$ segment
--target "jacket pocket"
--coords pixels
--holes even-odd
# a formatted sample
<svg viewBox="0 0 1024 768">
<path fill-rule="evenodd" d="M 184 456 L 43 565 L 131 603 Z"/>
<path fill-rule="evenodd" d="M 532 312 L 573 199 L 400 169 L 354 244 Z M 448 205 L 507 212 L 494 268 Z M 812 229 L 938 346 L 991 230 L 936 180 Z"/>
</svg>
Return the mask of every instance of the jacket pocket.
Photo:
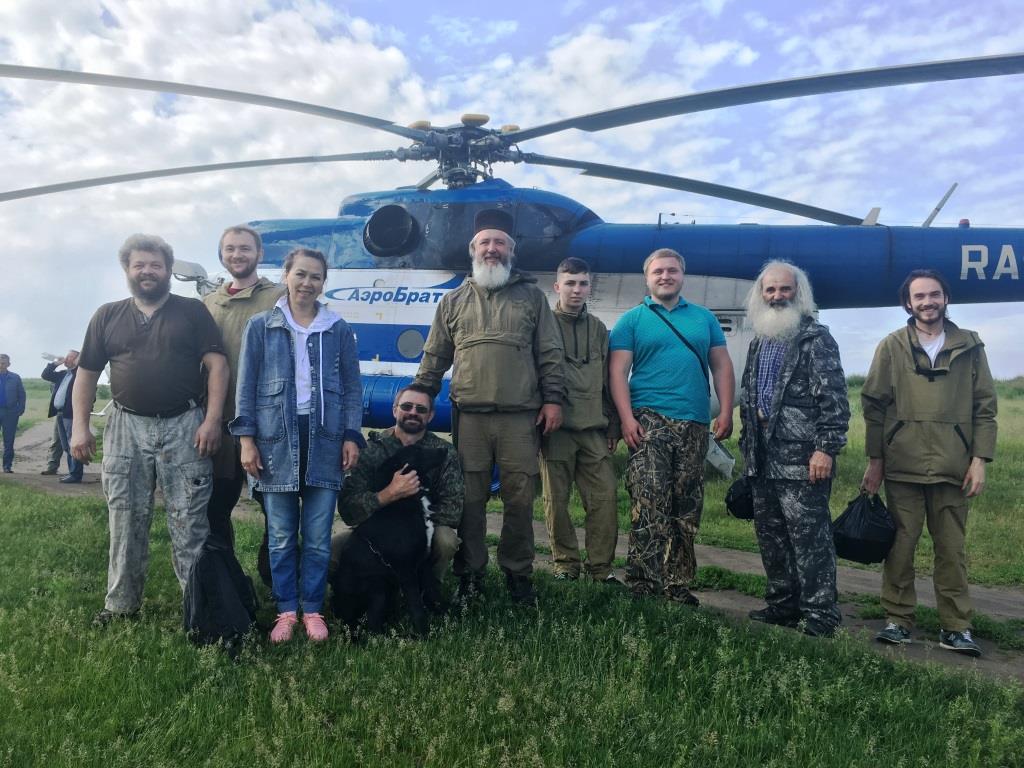
<svg viewBox="0 0 1024 768">
<path fill-rule="evenodd" d="M 275 442 L 283 439 L 285 433 L 283 400 L 285 389 L 285 380 L 278 380 L 260 383 L 257 388 L 256 399 L 256 440 L 263 442 Z"/>
<path fill-rule="evenodd" d="M 345 418 L 343 406 L 342 388 L 339 383 L 326 381 L 323 386 L 323 411 L 321 415 L 320 422 L 317 426 L 317 433 L 332 440 L 341 440 L 345 427 Z"/>
</svg>

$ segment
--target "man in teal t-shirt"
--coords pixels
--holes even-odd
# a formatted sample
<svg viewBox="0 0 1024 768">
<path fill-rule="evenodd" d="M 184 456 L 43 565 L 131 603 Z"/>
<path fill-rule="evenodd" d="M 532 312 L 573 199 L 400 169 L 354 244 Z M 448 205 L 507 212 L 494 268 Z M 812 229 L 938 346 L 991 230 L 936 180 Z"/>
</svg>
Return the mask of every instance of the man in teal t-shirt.
<svg viewBox="0 0 1024 768">
<path fill-rule="evenodd" d="M 657 249 L 644 262 L 644 273 L 650 295 L 620 318 L 610 335 L 609 387 L 621 421 L 623 438 L 630 450 L 625 483 L 631 497 L 631 526 L 626 574 L 633 595 L 659 595 L 695 607 L 699 601 L 689 590 L 696 572 L 694 544 L 703 506 L 703 475 L 710 410 L 710 369 L 721 411 L 712 428 L 718 440 L 731 435 L 735 378 L 724 335 L 714 314 L 681 298 L 685 267 L 684 257 L 670 249 Z"/>
</svg>

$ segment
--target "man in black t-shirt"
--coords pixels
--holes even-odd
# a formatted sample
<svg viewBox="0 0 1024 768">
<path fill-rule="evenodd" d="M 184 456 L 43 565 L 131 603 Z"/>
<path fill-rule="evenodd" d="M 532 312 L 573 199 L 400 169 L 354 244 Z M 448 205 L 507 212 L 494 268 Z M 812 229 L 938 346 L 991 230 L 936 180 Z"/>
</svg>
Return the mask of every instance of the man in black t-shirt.
<svg viewBox="0 0 1024 768">
<path fill-rule="evenodd" d="M 110 387 L 115 406 L 105 428 L 102 480 L 109 510 L 110 542 L 108 586 L 104 607 L 96 616 L 93 624 L 104 625 L 116 617 L 134 615 L 141 605 L 148 559 L 148 546 L 154 490 L 158 482 L 165 500 L 175 573 L 182 588 L 209 531 L 206 513 L 212 478 L 211 456 L 219 447 L 228 368 L 219 330 L 201 301 L 169 294 L 173 251 L 162 238 L 135 234 L 123 243 L 119 255 L 133 298 L 102 305 L 94 315 L 85 334 L 73 396 L 74 420 L 71 449 L 75 459 L 88 464 L 96 446 L 88 423 L 100 373 L 110 363 Z"/>
</svg>

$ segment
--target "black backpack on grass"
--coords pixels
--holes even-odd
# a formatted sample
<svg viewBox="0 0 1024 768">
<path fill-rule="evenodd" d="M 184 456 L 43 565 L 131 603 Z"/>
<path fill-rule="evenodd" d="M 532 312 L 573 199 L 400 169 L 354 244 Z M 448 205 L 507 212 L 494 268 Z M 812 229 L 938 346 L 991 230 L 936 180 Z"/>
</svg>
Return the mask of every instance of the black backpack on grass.
<svg viewBox="0 0 1024 768">
<path fill-rule="evenodd" d="M 204 545 L 190 572 L 183 597 L 183 617 L 184 629 L 190 640 L 199 646 L 222 642 L 232 655 L 237 653 L 242 637 L 255 626 L 257 600 L 251 579 L 244 573 L 231 547 L 212 535 Z"/>
</svg>

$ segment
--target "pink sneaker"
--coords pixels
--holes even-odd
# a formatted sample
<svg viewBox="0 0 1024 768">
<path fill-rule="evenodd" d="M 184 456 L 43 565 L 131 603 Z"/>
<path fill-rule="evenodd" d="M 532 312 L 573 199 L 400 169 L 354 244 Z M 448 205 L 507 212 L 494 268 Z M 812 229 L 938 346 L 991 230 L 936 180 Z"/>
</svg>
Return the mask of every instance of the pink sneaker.
<svg viewBox="0 0 1024 768">
<path fill-rule="evenodd" d="M 287 642 L 293 637 L 294 627 L 298 620 L 295 610 L 278 614 L 273 628 L 270 633 L 270 641 L 275 644 Z"/>
<path fill-rule="evenodd" d="M 302 619 L 306 633 L 310 641 L 315 642 L 321 642 L 327 640 L 328 636 L 328 628 L 321 614 L 317 613 L 304 613 Z"/>
</svg>

